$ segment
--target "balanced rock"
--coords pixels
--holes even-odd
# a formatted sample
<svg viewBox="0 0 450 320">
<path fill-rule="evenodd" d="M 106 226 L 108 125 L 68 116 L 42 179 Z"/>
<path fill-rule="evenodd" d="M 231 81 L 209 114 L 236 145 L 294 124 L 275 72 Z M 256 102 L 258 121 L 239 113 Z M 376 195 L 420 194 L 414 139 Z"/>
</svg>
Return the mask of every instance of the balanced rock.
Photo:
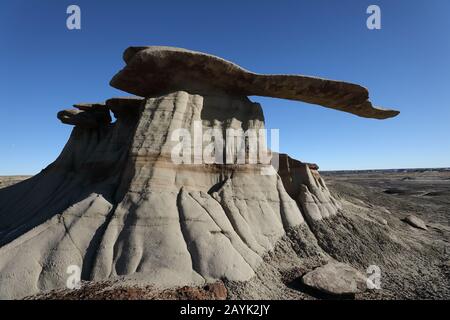
<svg viewBox="0 0 450 320">
<path fill-rule="evenodd" d="M 66 286 L 68 267 L 79 266 L 82 280 L 97 281 L 132 278 L 160 288 L 171 288 L 183 286 L 201 286 L 221 280 L 246 281 L 254 277 L 266 254 L 274 249 L 278 241 L 291 230 L 310 230 L 305 222 L 312 223 L 335 216 L 342 206 L 330 193 L 316 167 L 279 154 L 279 168 L 269 163 L 235 162 L 239 150 L 243 151 L 244 159 L 248 159 L 249 149 L 241 148 L 231 157 L 231 163 L 220 161 L 226 156 L 210 159 L 210 153 L 195 147 L 199 133 L 256 132 L 265 128 L 263 112 L 259 104 L 251 101 L 246 95 L 265 95 L 311 102 L 366 117 L 383 118 L 394 116 L 399 112 L 374 109 L 368 99 L 367 89 L 353 84 L 300 76 L 257 75 L 217 57 L 182 49 L 161 47 L 144 47 L 126 49 L 124 56 L 127 66 L 112 79 L 111 85 L 145 98 L 114 98 L 101 103 L 75 105 L 77 109 L 60 111 L 58 118 L 64 123 L 75 126 L 66 145 L 57 159 L 40 173 L 25 181 L 0 190 L 0 298 L 17 298 Z M 335 280 L 330 292 L 351 292 L 347 269 L 338 266 L 324 268 L 334 274 L 345 275 L 344 280 Z M 180 131 L 193 138 L 180 140 Z M 277 153 L 267 150 L 272 159 L 277 159 Z M 110 110 L 118 119 L 111 124 Z M 308 241 L 299 236 L 296 241 Z M 225 143 L 235 140 L 226 137 Z M 183 150 L 180 162 L 180 144 Z"/>
<path fill-rule="evenodd" d="M 331 262 L 323 266 L 319 267 L 308 273 L 302 277 L 302 283 L 307 286 L 316 290 L 318 290 L 326 294 L 335 295 L 351 295 L 363 291 L 367 289 L 366 277 L 356 269 L 348 265 L 337 262 Z"/>
</svg>

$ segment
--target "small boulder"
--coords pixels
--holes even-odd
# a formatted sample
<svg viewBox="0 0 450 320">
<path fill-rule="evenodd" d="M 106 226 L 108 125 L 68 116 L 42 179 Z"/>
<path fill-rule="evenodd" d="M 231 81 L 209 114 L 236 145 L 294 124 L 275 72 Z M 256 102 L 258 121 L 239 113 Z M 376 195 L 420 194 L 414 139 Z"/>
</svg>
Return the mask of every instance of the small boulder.
<svg viewBox="0 0 450 320">
<path fill-rule="evenodd" d="M 424 230 L 428 230 L 428 229 L 424 221 L 417 217 L 413 215 L 410 215 L 405 218 L 404 217 L 404 221 L 408 223 L 410 225 L 416 228 L 422 229 Z"/>
<path fill-rule="evenodd" d="M 322 292 L 326 294 L 339 296 L 340 295 L 353 295 L 356 293 L 361 292 L 367 289 L 366 277 L 356 269 L 343 263 L 335 262 L 331 262 L 323 266 L 319 267 L 308 273 L 302 277 L 302 283 L 308 287 Z"/>
</svg>

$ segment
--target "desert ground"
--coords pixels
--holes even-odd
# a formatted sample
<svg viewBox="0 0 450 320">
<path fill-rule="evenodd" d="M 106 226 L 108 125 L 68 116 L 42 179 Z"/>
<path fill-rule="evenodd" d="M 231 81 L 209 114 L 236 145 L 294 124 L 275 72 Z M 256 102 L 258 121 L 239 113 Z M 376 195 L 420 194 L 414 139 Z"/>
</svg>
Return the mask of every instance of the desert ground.
<svg viewBox="0 0 450 320">
<path fill-rule="evenodd" d="M 358 294 L 355 299 L 450 299 L 450 169 L 419 169 L 410 170 L 347 171 L 321 172 L 333 195 L 343 203 L 348 214 L 338 215 L 338 221 L 322 222 L 312 227 L 315 234 L 321 234 L 319 245 L 335 258 L 363 269 L 370 263 L 379 264 L 382 272 L 381 289 Z M 64 289 L 34 296 L 28 298 L 47 299 L 59 298 L 72 299 L 224 299 L 260 298 L 265 299 L 305 299 L 328 298 L 320 293 L 308 291 L 299 281 L 305 270 L 313 268 L 315 264 L 320 264 L 320 257 L 311 259 L 311 252 L 305 260 L 292 260 L 289 252 L 295 239 L 288 235 L 282 238 L 274 251 L 268 253 L 256 277 L 245 283 L 221 282 L 201 288 L 186 287 L 158 292 L 150 287 L 127 283 L 123 283 L 119 280 L 101 283 L 86 283 L 81 290 L 75 291 Z M 425 222 L 428 230 L 422 230 L 408 225 L 403 219 L 409 215 L 415 215 Z M 0 187 L 5 187 L 27 178 L 27 176 L 0 177 Z M 379 222 L 378 230 L 368 224 L 366 229 L 363 225 L 368 218 Z M 373 237 L 377 238 L 380 248 L 373 248 Z M 355 227 L 355 234 L 348 234 L 351 226 Z M 405 243 L 409 246 L 411 252 L 405 252 Z M 400 246 L 396 248 L 395 239 L 399 239 Z M 315 249 L 300 248 L 299 252 Z M 297 230 L 296 234 L 308 235 Z M 364 248 L 366 242 L 371 244 Z M 396 253 L 402 258 L 395 257 Z M 346 225 L 344 229 L 339 226 Z"/>
<path fill-rule="evenodd" d="M 448 232 L 450 225 L 450 169 L 410 169 L 408 170 L 385 170 L 321 172 L 330 187 L 335 193 L 356 203 L 369 207 L 384 207 L 396 217 L 409 214 L 414 214 L 426 221 L 434 231 L 444 230 Z"/>
<path fill-rule="evenodd" d="M 343 211 L 335 217 L 309 226 L 318 241 L 319 247 L 337 260 L 364 269 L 373 264 L 379 266 L 381 271 L 381 289 L 358 294 L 355 299 L 450 299 L 450 169 L 410 169 L 408 170 L 381 170 L 320 172 L 333 196 L 343 204 Z M 258 274 L 258 278 L 250 280 L 250 285 L 232 287 L 230 291 L 233 298 L 253 298 L 258 291 L 257 298 L 268 296 L 273 299 L 284 298 L 294 299 L 331 298 L 316 292 L 308 291 L 299 280 L 304 273 L 301 269 L 312 267 L 299 261 L 294 268 L 291 259 L 285 257 L 286 245 L 294 240 L 288 236 L 288 240 L 283 239 L 275 250 L 268 255 L 267 262 Z M 418 229 L 406 223 L 404 219 L 412 214 L 425 222 L 427 230 Z M 264 292 L 263 286 L 279 288 Z M 281 274 L 276 281 L 273 274 L 277 272 Z M 309 263 L 314 265 L 315 261 L 310 259 Z M 279 267 L 284 264 L 289 267 Z"/>
<path fill-rule="evenodd" d="M 30 178 L 32 176 L 22 175 L 15 175 L 17 176 L 11 175 L 13 176 L 0 176 L 0 188 L 4 188 L 17 183 L 26 179 Z"/>
</svg>

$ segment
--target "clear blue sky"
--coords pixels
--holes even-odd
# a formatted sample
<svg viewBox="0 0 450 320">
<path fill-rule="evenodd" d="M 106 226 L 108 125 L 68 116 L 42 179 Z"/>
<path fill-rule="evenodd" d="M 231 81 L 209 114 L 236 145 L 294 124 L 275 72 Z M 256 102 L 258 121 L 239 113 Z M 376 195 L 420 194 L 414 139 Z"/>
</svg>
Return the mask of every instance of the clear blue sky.
<svg viewBox="0 0 450 320">
<path fill-rule="evenodd" d="M 109 97 L 127 95 L 108 86 L 109 79 L 123 66 L 122 51 L 130 45 L 170 45 L 211 53 L 235 62 L 255 72 L 305 74 L 359 83 L 369 88 L 374 104 L 401 110 L 401 114 L 396 118 L 384 121 L 361 118 L 340 112 L 297 102 L 257 97 L 251 98 L 263 104 L 268 128 L 280 128 L 281 150 L 301 160 L 319 163 L 321 169 L 400 168 L 405 167 L 450 167 L 450 0 L 392 1 L 371 0 L 249 1 L 97 1 L 72 0 L 34 1 L 2 0 L 0 4 L 0 41 L 0 175 L 37 173 L 58 156 L 69 136 L 72 127 L 60 124 L 56 117 L 56 112 L 78 102 L 103 101 Z M 66 7 L 71 4 L 80 5 L 82 13 L 82 30 L 69 32 L 66 27 Z M 366 8 L 371 4 L 380 5 L 382 13 L 382 30 L 371 31 L 366 28 Z"/>
</svg>

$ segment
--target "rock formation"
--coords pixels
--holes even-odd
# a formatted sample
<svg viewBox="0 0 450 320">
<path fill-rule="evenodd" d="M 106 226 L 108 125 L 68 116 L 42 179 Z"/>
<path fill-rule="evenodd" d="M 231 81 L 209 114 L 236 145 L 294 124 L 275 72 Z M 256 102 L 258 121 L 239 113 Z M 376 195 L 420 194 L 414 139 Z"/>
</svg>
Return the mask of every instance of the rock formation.
<svg viewBox="0 0 450 320">
<path fill-rule="evenodd" d="M 180 90 L 186 90 L 192 93 L 219 92 L 242 96 L 260 95 L 295 100 L 316 104 L 370 118 L 384 119 L 396 116 L 400 112 L 393 110 L 387 110 L 374 108 L 368 98 L 369 94 L 366 88 L 350 83 L 297 75 L 263 75 L 250 72 L 229 61 L 208 54 L 177 48 L 152 46 L 150 47 L 130 47 L 125 51 L 123 57 L 127 66 L 112 79 L 110 84 L 114 87 L 141 96 L 150 96 L 164 92 L 170 92 Z"/>
<path fill-rule="evenodd" d="M 286 231 L 334 216 L 342 206 L 330 193 L 314 165 L 306 164 L 283 155 L 279 156 L 279 175 L 261 175 L 264 164 L 175 164 L 170 156 L 177 142 L 170 138 L 175 130 L 183 129 L 195 134 L 195 123 L 200 123 L 204 132 L 211 128 L 223 133 L 228 129 L 264 129 L 264 119 L 261 106 L 249 100 L 246 95 L 265 95 L 314 103 L 362 116 L 380 119 L 396 116 L 398 111 L 375 109 L 368 100 L 367 90 L 354 84 L 300 76 L 254 74 L 220 58 L 187 50 L 163 47 L 128 48 L 123 56 L 127 66 L 112 79 L 111 84 L 115 87 L 143 97 L 113 98 L 104 103 L 78 104 L 72 109 L 59 112 L 58 117 L 63 123 L 75 126 L 70 138 L 59 157 L 39 174 L 23 182 L 0 190 L 0 298 L 15 298 L 66 286 L 68 265 L 81 266 L 81 279 L 96 281 L 120 277 L 134 277 L 148 284 L 164 288 L 187 285 L 196 286 L 222 279 L 233 281 L 247 281 L 253 277 L 265 254 L 271 251 Z M 111 123 L 110 110 L 116 119 Z"/>
<path fill-rule="evenodd" d="M 311 288 L 322 292 L 326 294 L 339 296 L 344 295 L 351 295 L 363 291 L 367 288 L 367 278 L 357 270 L 343 263 L 329 263 L 320 267 L 319 267 L 302 277 L 302 283 Z"/>
<path fill-rule="evenodd" d="M 428 230 L 428 229 L 425 222 L 419 218 L 413 215 L 408 215 L 408 216 L 404 218 L 404 221 L 410 225 L 416 228 L 424 230 Z"/>
</svg>

